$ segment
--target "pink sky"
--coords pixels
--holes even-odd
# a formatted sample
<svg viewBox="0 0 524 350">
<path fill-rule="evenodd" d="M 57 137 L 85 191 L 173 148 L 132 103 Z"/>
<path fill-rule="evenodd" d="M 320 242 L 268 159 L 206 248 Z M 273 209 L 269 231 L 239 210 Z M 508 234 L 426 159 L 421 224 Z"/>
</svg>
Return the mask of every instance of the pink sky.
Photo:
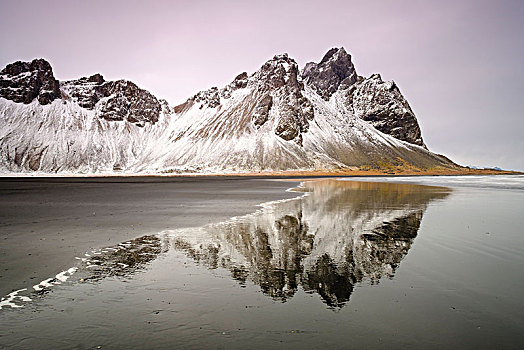
<svg viewBox="0 0 524 350">
<path fill-rule="evenodd" d="M 419 120 L 425 141 L 431 150 L 445 154 L 461 164 L 504 167 L 524 170 L 524 100 L 521 86 L 524 79 L 524 1 L 514 1 L 199 1 L 1 1 L 0 6 L 0 67 L 14 61 L 43 57 L 50 61 L 59 80 L 67 80 L 100 72 L 108 79 L 126 78 L 175 105 L 201 90 L 227 84 L 241 71 L 254 72 L 267 60 L 276 54 L 286 52 L 302 66 L 309 61 L 319 61 L 329 48 L 343 46 L 352 55 L 358 74 L 366 76 L 379 71 L 385 80 L 395 80 L 413 108 Z"/>
</svg>

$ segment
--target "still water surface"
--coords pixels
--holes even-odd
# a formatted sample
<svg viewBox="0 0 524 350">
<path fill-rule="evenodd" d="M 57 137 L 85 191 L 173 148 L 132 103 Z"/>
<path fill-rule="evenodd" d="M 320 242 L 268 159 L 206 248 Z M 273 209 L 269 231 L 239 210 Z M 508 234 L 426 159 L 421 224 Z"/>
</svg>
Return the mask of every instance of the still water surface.
<svg viewBox="0 0 524 350">
<path fill-rule="evenodd" d="M 298 198 L 266 203 L 254 213 L 199 227 L 170 229 L 88 251 L 74 260 L 64 272 L 2 299 L 4 306 L 0 311 L 0 345 L 15 348 L 191 348 L 471 348 L 522 348 L 524 344 L 524 178 L 516 176 L 458 179 L 373 179 L 377 182 L 334 179 L 306 182 L 296 189 Z"/>
</svg>

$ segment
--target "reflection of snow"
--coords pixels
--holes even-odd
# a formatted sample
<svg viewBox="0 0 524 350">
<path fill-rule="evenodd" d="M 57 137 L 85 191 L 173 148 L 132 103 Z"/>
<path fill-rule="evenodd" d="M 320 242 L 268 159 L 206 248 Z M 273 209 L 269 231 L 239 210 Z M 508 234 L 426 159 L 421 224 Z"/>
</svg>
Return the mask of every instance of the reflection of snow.
<svg viewBox="0 0 524 350">
<path fill-rule="evenodd" d="M 128 276 L 135 270 L 140 268 L 145 264 L 153 260 L 161 253 L 167 249 L 167 245 L 156 236 L 145 236 L 126 242 L 122 243 L 114 247 L 110 247 L 102 249 L 96 249 L 84 254 L 86 258 L 75 257 L 79 262 L 79 266 L 75 266 L 59 273 L 54 277 L 48 278 L 33 286 L 32 290 L 40 295 L 47 292 L 53 287 L 64 283 L 71 278 L 74 274 L 78 272 L 80 281 L 95 281 L 108 276 Z M 0 300 L 0 309 L 6 306 L 13 308 L 22 308 L 26 302 L 33 301 L 27 295 L 32 292 L 26 288 L 12 292 Z M 21 292 L 26 295 L 20 295 Z"/>
<path fill-rule="evenodd" d="M 23 292 L 27 290 L 26 288 L 18 290 L 14 291 L 1 299 L 0 304 L 0 309 L 1 309 L 6 306 L 8 306 L 12 308 L 20 308 L 23 306 L 15 302 L 21 302 L 27 302 L 32 300 L 28 297 L 21 295 L 17 295 L 21 292 Z"/>
<path fill-rule="evenodd" d="M 109 276 L 128 276 L 172 247 L 185 252 L 191 258 L 210 268 L 224 267 L 230 270 L 233 278 L 243 283 L 248 280 L 260 286 L 263 292 L 273 298 L 284 301 L 292 297 L 300 287 L 309 292 L 317 292 L 328 305 L 341 307 L 349 300 L 355 284 L 365 280 L 375 283 L 384 277 L 392 277 L 400 262 L 408 252 L 417 233 L 425 208 L 430 201 L 446 197 L 448 193 L 446 189 L 434 187 L 400 184 L 354 182 L 333 180 L 305 182 L 300 190 L 306 193 L 302 197 L 265 203 L 254 213 L 203 227 L 164 231 L 154 236 L 144 236 L 109 247 L 93 250 L 77 258 L 79 264 L 33 286 L 32 291 L 21 289 L 11 293 L 1 299 L 0 307 L 19 308 L 31 300 L 28 294 L 44 294 L 54 286 L 65 283 L 74 273 L 77 281 L 96 281 Z"/>
<path fill-rule="evenodd" d="M 304 197 L 264 205 L 262 210 L 221 223 L 197 228 L 165 231 L 171 238 L 174 247 L 185 251 L 194 259 L 214 268 L 220 266 L 229 268 L 235 278 L 242 281 L 248 278 L 260 286 L 264 292 L 284 301 L 295 293 L 299 285 L 308 290 L 316 290 L 329 305 L 341 305 L 348 300 L 354 284 L 366 279 L 373 283 L 385 276 L 393 276 L 396 268 L 408 251 L 417 233 L 426 205 L 432 200 L 445 197 L 447 193 L 444 189 L 410 185 L 351 182 L 328 180 L 303 184 L 310 192 Z"/>
<path fill-rule="evenodd" d="M 44 289 L 45 288 L 49 288 L 53 286 L 53 285 L 57 285 L 67 281 L 78 269 L 77 267 L 73 267 L 69 269 L 61 272 L 54 277 L 44 280 L 38 284 L 33 286 L 34 291 L 40 291 Z"/>
</svg>

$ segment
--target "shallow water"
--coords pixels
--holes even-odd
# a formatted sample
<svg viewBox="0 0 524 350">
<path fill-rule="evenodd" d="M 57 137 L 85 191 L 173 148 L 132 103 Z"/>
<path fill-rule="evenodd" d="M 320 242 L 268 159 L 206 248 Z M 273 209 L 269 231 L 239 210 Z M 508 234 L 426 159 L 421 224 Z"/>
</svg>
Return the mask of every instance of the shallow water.
<svg viewBox="0 0 524 350">
<path fill-rule="evenodd" d="M 297 192 L 298 198 L 267 203 L 258 211 L 202 226 L 167 228 L 132 239 L 91 249 L 74 259 L 59 279 L 52 274 L 46 285 L 28 286 L 8 300 L 21 308 L 3 307 L 0 311 L 0 345 L 17 348 L 187 348 L 521 348 L 524 344 L 524 293 L 523 178 L 480 177 L 464 179 L 418 178 L 372 179 L 381 183 L 337 179 L 307 182 Z M 432 186 L 408 183 L 414 181 Z"/>
</svg>

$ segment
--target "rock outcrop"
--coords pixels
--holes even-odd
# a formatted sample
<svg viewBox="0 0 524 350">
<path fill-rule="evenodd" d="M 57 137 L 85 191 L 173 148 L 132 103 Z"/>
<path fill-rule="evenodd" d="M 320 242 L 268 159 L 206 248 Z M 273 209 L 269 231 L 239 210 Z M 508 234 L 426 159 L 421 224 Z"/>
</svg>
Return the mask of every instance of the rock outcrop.
<svg viewBox="0 0 524 350">
<path fill-rule="evenodd" d="M 120 121 L 125 120 L 143 127 L 145 123 L 153 123 L 157 122 L 162 110 L 162 104 L 157 98 L 147 91 L 140 88 L 132 82 L 124 80 L 112 81 L 105 81 L 102 75 L 96 74 L 89 77 L 84 77 L 77 80 L 65 81 L 61 83 L 61 87 L 65 94 L 82 107 L 91 110 L 96 108 L 97 116 L 104 119 L 114 121 Z"/>
<path fill-rule="evenodd" d="M 71 100 L 83 108 L 96 111 L 98 117 L 106 120 L 119 121 L 125 120 L 143 127 L 145 123 L 153 123 L 157 122 L 163 107 L 161 101 L 147 91 L 140 88 L 132 82 L 124 80 L 112 81 L 105 81 L 102 75 L 98 74 L 76 80 L 60 82 L 55 78 L 50 63 L 43 59 L 36 59 L 30 62 L 23 62 L 19 61 L 8 65 L 0 73 L 0 97 L 19 103 L 29 104 L 36 99 L 42 105 L 47 105 L 57 99 Z"/>
<path fill-rule="evenodd" d="M 275 130 L 275 134 L 287 141 L 295 139 L 300 145 L 302 141 L 301 134 L 308 130 L 309 122 L 313 119 L 314 115 L 312 104 L 304 95 L 304 85 L 299 79 L 299 71 L 297 63 L 286 54 L 276 56 L 271 60 L 267 61 L 254 76 L 254 80 L 259 83 L 258 90 L 267 94 L 272 94 L 277 101 L 276 105 L 278 109 L 278 119 Z"/>
<path fill-rule="evenodd" d="M 391 135 L 396 138 L 419 146 L 426 147 L 422 140 L 421 131 L 417 120 L 408 103 L 394 82 L 383 82 L 379 74 L 374 74 L 368 78 L 359 77 L 351 61 L 351 56 L 342 48 L 332 48 L 319 63 L 307 63 L 302 73 L 303 81 L 325 100 L 328 101 L 335 92 L 340 91 L 345 97 L 347 106 L 358 117 L 368 122 L 381 132 Z"/>
<path fill-rule="evenodd" d="M 313 62 L 307 63 L 302 72 L 302 77 L 305 83 L 310 86 L 326 101 L 338 90 L 339 86 L 348 87 L 354 84 L 357 80 L 357 74 L 355 69 L 351 60 L 351 56 L 346 52 L 344 48 L 334 48 L 329 50 L 318 64 Z"/>
<path fill-rule="evenodd" d="M 314 114 L 312 103 L 304 96 L 304 84 L 301 80 L 297 63 L 286 54 L 276 56 L 264 63 L 259 70 L 249 77 L 246 72 L 238 75 L 233 82 L 222 89 L 215 87 L 200 92 L 189 99 L 184 103 L 174 108 L 175 113 L 181 113 L 196 105 L 201 110 L 205 108 L 218 108 L 228 102 L 236 90 L 248 88 L 254 92 L 243 107 L 242 115 L 235 118 L 244 119 L 245 115 L 249 115 L 253 126 L 258 129 L 268 121 L 271 109 L 275 109 L 273 114 L 276 118 L 275 123 L 274 133 L 284 140 L 289 141 L 293 140 L 300 145 L 302 141 L 301 134 L 307 131 L 309 123 L 313 118 Z"/>
<path fill-rule="evenodd" d="M 12 101 L 19 103 L 30 104 L 36 97 L 41 105 L 46 105 L 50 103 L 61 96 L 60 92 L 59 83 L 54 77 L 51 65 L 45 59 L 36 59 L 30 62 L 24 62 L 18 61 L 8 65 L 0 72 L 0 96 Z"/>
<path fill-rule="evenodd" d="M 252 117 L 253 123 L 257 128 L 263 125 L 268 120 L 269 116 L 269 112 L 271 108 L 273 103 L 273 99 L 271 95 L 267 94 L 260 100 L 255 108 L 255 111 Z"/>
<path fill-rule="evenodd" d="M 348 88 L 345 93 L 347 98 L 348 103 L 352 106 L 353 111 L 356 116 L 368 122 L 381 132 L 391 135 L 398 139 L 427 148 L 424 143 L 421 135 L 421 131 L 417 120 L 409 104 L 393 81 L 384 82 L 379 74 L 373 74 L 370 78 L 362 80 L 356 84 Z"/>
</svg>

